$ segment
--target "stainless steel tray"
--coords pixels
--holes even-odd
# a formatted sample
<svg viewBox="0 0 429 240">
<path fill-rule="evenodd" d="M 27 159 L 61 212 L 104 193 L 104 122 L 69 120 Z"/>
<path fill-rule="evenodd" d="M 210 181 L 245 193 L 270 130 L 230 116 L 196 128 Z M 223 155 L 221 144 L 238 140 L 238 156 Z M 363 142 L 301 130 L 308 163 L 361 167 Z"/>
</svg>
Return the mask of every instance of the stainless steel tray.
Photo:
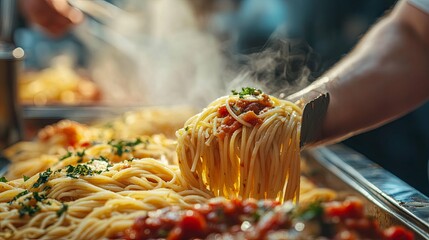
<svg viewBox="0 0 429 240">
<path fill-rule="evenodd" d="M 310 178 L 318 184 L 331 188 L 339 192 L 361 196 L 366 202 L 367 214 L 376 218 L 379 222 L 381 227 L 386 227 L 393 224 L 398 224 L 407 226 L 410 230 L 414 232 L 416 239 L 429 239 L 429 198 L 407 184 L 389 172 L 385 170 L 362 155 L 342 145 L 334 145 L 303 151 L 303 158 L 307 165 L 310 171 L 306 173 Z"/>
</svg>

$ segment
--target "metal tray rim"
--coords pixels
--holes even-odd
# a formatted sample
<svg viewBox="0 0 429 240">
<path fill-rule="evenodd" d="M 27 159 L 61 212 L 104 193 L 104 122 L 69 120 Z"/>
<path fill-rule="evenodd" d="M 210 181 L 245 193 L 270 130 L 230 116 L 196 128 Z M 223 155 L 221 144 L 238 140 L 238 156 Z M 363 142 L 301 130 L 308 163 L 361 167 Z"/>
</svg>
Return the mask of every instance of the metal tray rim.
<svg viewBox="0 0 429 240">
<path fill-rule="evenodd" d="M 306 150 L 302 154 L 312 157 L 340 179 L 353 188 L 369 200 L 385 211 L 391 214 L 397 219 L 410 228 L 424 239 L 429 239 L 429 198 L 407 184 L 386 170 L 382 168 L 362 155 L 340 144 L 335 145 Z M 396 188 L 391 188 L 393 183 Z"/>
</svg>

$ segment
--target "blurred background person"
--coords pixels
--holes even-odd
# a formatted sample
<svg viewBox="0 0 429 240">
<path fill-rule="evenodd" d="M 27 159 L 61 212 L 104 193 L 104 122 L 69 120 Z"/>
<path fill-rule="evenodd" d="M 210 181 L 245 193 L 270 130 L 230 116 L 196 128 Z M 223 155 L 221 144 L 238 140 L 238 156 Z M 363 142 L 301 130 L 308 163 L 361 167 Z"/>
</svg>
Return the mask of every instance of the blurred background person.
<svg viewBox="0 0 429 240">
<path fill-rule="evenodd" d="M 82 22 L 84 17 L 82 12 L 74 8 L 68 4 L 67 0 L 19 0 L 19 8 L 21 13 L 25 18 L 31 25 L 35 25 L 40 28 L 49 35 L 55 37 L 60 37 L 67 33 L 72 27 Z"/>
<path fill-rule="evenodd" d="M 69 55 L 77 66 L 85 66 L 87 63 L 87 58 L 85 46 L 81 43 L 71 31 L 76 26 L 84 21 L 84 15 L 82 12 L 68 4 L 67 0 L 19 0 L 17 4 L 18 6 L 18 21 L 15 32 L 15 44 L 25 49 L 26 54 L 25 63 L 25 68 L 36 70 L 49 67 L 52 63 L 52 59 L 59 55 Z"/>
</svg>

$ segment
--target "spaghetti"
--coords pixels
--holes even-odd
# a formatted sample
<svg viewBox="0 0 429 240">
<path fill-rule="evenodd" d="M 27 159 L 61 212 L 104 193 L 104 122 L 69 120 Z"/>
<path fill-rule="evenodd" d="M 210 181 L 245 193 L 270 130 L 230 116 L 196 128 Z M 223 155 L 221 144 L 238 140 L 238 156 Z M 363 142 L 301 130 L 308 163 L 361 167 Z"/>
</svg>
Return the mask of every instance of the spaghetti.
<svg viewBox="0 0 429 240">
<path fill-rule="evenodd" d="M 19 179 L 7 182 L 0 182 L 0 220 L 0 239 L 99 239 L 105 237 L 111 237 L 116 233 L 123 231 L 130 226 L 136 216 L 145 214 L 149 210 L 153 210 L 167 206 L 176 205 L 183 208 L 190 207 L 194 204 L 204 202 L 212 196 L 200 190 L 189 187 L 181 176 L 178 167 L 167 165 L 157 160 L 151 158 L 128 160 L 113 164 L 102 157 L 85 163 L 80 163 L 61 168 L 52 168 L 26 179 Z"/>
<path fill-rule="evenodd" d="M 190 112 L 169 108 L 151 108 L 133 113 L 128 113 L 117 119 L 94 126 L 89 126 L 66 120 L 42 129 L 35 141 L 18 143 L 4 152 L 12 161 L 5 177 L 0 178 L 0 239 L 92 239 L 111 238 L 131 226 L 135 218 L 144 214 L 148 211 L 173 205 L 182 208 L 188 208 L 197 203 L 203 203 L 213 196 L 206 191 L 191 187 L 180 174 L 175 151 L 176 145 L 174 140 L 167 138 L 163 134 L 170 134 L 172 127 L 179 125 L 176 121 L 187 118 Z M 166 116 L 167 112 L 178 115 L 175 119 L 169 119 L 171 126 L 164 120 L 149 126 L 142 126 L 155 121 L 160 116 Z M 159 133 L 151 136 L 152 132 Z"/>
<path fill-rule="evenodd" d="M 242 92 L 219 98 L 213 102 L 199 114 L 195 115 L 185 123 L 185 127 L 177 131 L 179 164 L 183 175 L 190 184 L 201 189 L 207 188 L 217 196 L 232 198 L 240 197 L 244 198 L 269 199 L 275 199 L 281 202 L 294 199 L 298 201 L 299 196 L 300 174 L 299 148 L 301 116 L 302 112 L 300 108 L 291 102 L 280 100 L 252 88 L 243 88 Z"/>
<path fill-rule="evenodd" d="M 185 108 L 150 108 L 134 113 L 128 113 L 114 120 L 90 126 L 66 120 L 42 129 L 35 141 L 19 143 L 3 152 L 12 161 L 5 177 L 0 178 L 0 239 L 96 239 L 120 237 L 122 233 L 133 225 L 134 220 L 138 217 L 147 215 L 150 211 L 170 206 L 174 206 L 183 209 L 189 209 L 198 203 L 203 204 L 215 196 L 203 186 L 201 188 L 190 185 L 177 164 L 176 141 L 168 137 L 175 126 L 184 124 L 183 120 L 193 113 Z M 300 190 L 300 205 L 305 201 L 330 200 L 336 197 L 332 190 L 317 188 L 314 184 L 303 178 Z M 299 119 L 299 109 L 285 106 L 282 101 L 271 99 L 273 106 L 259 114 L 273 117 L 274 112 L 285 113 L 280 108 L 287 108 L 292 117 Z M 230 133 L 225 126 L 223 140 L 229 139 Z M 218 141 L 222 136 L 220 132 L 209 141 Z M 217 172 L 212 172 L 211 179 L 215 180 Z M 282 178 L 292 179 L 289 175 L 283 174 Z M 289 136 L 296 136 L 300 133 L 296 131 Z M 300 166 L 291 165 L 296 171 Z M 179 137 L 179 145 L 184 140 Z M 273 157 L 265 160 L 272 161 Z M 300 125 L 293 125 L 298 129 Z M 253 148 L 250 142 L 248 147 Z M 296 117 L 293 111 L 297 111 Z M 256 183 L 249 179 L 252 184 Z"/>
</svg>

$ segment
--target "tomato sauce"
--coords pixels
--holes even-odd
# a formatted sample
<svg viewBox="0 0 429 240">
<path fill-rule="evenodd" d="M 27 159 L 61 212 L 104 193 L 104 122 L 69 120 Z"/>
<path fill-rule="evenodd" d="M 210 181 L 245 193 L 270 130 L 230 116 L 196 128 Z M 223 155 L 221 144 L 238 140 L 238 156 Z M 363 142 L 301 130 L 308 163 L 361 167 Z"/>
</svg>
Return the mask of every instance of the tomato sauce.
<svg viewBox="0 0 429 240">
<path fill-rule="evenodd" d="M 167 239 L 171 240 L 194 239 L 221 239 L 225 238 L 234 239 L 285 239 L 285 236 L 294 236 L 298 239 L 316 239 L 314 238 L 341 240 L 363 239 L 392 240 L 414 240 L 413 234 L 401 226 L 394 226 L 384 230 L 379 227 L 376 220 L 365 216 L 363 204 L 358 199 L 348 199 L 342 202 L 333 202 L 318 204 L 302 209 L 286 207 L 275 201 L 265 200 L 257 201 L 253 199 L 241 200 L 234 199 L 211 202 L 203 205 L 198 204 L 188 210 L 181 210 L 176 207 L 167 208 L 137 219 L 131 228 L 127 229 L 121 238 L 130 240 L 143 239 Z M 304 224 L 302 228 L 297 228 L 299 224 Z"/>
<path fill-rule="evenodd" d="M 239 117 L 244 121 L 254 126 L 262 123 L 262 119 L 259 118 L 259 114 L 273 108 L 273 104 L 269 98 L 267 94 L 261 94 L 259 98 L 242 99 L 240 98 L 234 101 L 230 101 L 230 107 L 238 117 Z M 229 113 L 225 104 L 217 109 L 218 117 L 223 119 L 218 129 L 217 136 L 222 139 L 224 138 L 226 134 L 231 134 L 242 126 L 242 124 L 232 117 Z"/>
</svg>

